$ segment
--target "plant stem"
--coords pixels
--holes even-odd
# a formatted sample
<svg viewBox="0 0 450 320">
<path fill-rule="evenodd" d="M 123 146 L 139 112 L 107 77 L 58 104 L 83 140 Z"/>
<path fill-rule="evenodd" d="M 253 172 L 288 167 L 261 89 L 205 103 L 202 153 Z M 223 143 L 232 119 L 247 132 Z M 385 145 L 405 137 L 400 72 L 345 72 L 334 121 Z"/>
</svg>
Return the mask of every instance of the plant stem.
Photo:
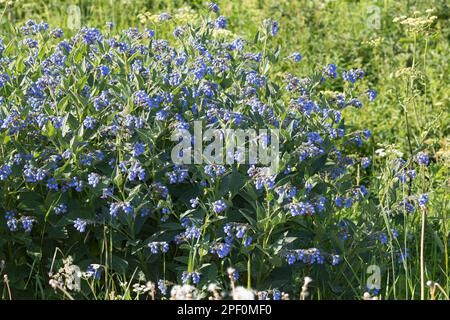
<svg viewBox="0 0 450 320">
<path fill-rule="evenodd" d="M 424 260 L 424 245 L 425 231 L 425 227 L 426 209 L 422 207 L 421 212 L 421 232 L 420 253 L 420 258 L 421 288 L 421 300 L 425 300 L 425 287 Z"/>
<path fill-rule="evenodd" d="M 248 254 L 247 267 L 247 288 L 250 289 L 251 289 L 251 261 L 250 254 Z"/>
</svg>

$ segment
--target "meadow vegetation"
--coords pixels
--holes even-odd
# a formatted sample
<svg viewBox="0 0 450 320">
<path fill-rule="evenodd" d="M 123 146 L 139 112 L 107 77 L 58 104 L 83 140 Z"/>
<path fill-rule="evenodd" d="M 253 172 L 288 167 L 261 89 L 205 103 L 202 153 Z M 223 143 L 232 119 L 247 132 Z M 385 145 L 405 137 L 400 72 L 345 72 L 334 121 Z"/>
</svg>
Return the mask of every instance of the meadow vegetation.
<svg viewBox="0 0 450 320">
<path fill-rule="evenodd" d="M 268 0 L 218 1 L 218 9 L 201 1 L 93 1 L 4 1 L 0 1 L 0 295 L 1 299 L 118 299 L 221 298 L 227 291 L 232 296 L 249 297 L 251 287 L 257 298 L 284 299 L 448 299 L 450 288 L 449 252 L 450 176 L 450 131 L 449 70 L 450 10 L 446 1 L 360 1 Z M 198 118 L 211 127 L 279 128 L 282 140 L 280 173 L 266 177 L 250 166 L 173 166 L 167 154 L 171 147 L 170 133 L 177 128 L 188 128 Z"/>
</svg>

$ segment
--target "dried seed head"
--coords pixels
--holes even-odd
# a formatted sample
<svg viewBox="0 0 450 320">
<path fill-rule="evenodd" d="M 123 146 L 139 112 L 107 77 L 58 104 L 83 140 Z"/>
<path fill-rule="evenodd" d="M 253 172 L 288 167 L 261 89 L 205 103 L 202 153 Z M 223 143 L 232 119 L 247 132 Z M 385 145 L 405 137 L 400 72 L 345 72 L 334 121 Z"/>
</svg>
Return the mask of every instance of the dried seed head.
<svg viewBox="0 0 450 320">
<path fill-rule="evenodd" d="M 239 286 L 235 288 L 232 293 L 233 300 L 254 300 L 255 297 L 253 291 L 245 288 L 241 286 Z"/>
<path fill-rule="evenodd" d="M 57 290 L 56 289 L 58 286 L 58 282 L 56 280 L 52 279 L 49 280 L 49 284 L 53 289 Z"/>
</svg>

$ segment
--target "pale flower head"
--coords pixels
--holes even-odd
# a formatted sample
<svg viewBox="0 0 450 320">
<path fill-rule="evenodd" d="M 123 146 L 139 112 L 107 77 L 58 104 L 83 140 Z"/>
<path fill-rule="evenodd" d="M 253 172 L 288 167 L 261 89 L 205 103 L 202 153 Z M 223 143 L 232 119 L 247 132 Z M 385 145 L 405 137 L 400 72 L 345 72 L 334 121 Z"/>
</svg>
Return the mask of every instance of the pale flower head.
<svg viewBox="0 0 450 320">
<path fill-rule="evenodd" d="M 249 290 L 241 286 L 239 286 L 235 288 L 232 293 L 233 300 L 254 300 L 254 294 L 252 290 Z"/>
</svg>

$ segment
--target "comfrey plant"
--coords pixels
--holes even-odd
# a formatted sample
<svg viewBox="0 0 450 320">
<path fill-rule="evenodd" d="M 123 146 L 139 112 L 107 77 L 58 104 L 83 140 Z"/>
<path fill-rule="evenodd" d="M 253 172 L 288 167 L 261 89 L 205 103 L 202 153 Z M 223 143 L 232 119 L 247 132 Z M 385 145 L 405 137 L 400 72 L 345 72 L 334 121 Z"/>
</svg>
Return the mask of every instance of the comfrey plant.
<svg viewBox="0 0 450 320">
<path fill-rule="evenodd" d="M 8 264 L 17 263 L 16 256 L 45 264 L 55 247 L 71 251 L 74 261 L 88 261 L 87 265 L 100 262 L 105 271 L 96 275 L 90 288 L 105 278 L 106 285 L 111 285 L 111 272 L 129 277 L 137 267 L 160 288 L 158 295 L 167 298 L 169 284 L 183 284 L 206 290 L 208 283 L 215 282 L 227 286 L 227 267 L 236 267 L 236 282 L 261 290 L 290 292 L 299 286 L 291 284 L 292 277 L 317 269 L 332 271 L 346 253 L 340 251 L 342 224 L 337 212 L 356 205 L 369 195 L 359 178 L 370 165 L 370 159 L 359 156 L 358 150 L 370 136 L 370 130 L 350 131 L 345 125 L 341 110 L 348 108 L 360 108 L 376 98 L 376 92 L 363 85 L 364 72 L 360 69 L 342 70 L 334 64 L 322 66 L 311 76 L 287 74 L 282 82 L 275 80 L 269 69 L 285 54 L 294 63 L 302 63 L 299 52 L 270 51 L 280 27 L 274 19 L 264 21 L 254 41 L 247 41 L 227 31 L 227 22 L 216 5 L 210 5 L 202 23 L 173 26 L 169 15 L 163 16 L 151 28 L 117 31 L 107 26 L 104 31 L 86 27 L 69 39 L 60 30 L 30 21 L 18 30 L 19 42 L 7 44 L 0 42 L 1 101 L 0 110 L 0 178 L 1 252 Z M 271 171 L 263 170 L 264 163 L 237 161 L 250 158 L 252 140 L 245 136 L 241 148 L 227 149 L 226 159 L 235 158 L 236 162 L 209 162 L 173 163 L 171 153 L 180 141 L 170 138 L 181 128 L 206 145 L 215 137 L 195 136 L 194 122 L 206 130 L 277 130 L 278 148 L 272 149 L 280 164 Z M 157 31 L 160 26 L 174 28 L 172 39 L 160 39 Z M 262 149 L 272 147 L 274 138 L 269 134 L 262 136 Z M 193 145 L 178 150 L 195 158 Z M 271 286 L 275 279 L 279 289 Z"/>
</svg>

